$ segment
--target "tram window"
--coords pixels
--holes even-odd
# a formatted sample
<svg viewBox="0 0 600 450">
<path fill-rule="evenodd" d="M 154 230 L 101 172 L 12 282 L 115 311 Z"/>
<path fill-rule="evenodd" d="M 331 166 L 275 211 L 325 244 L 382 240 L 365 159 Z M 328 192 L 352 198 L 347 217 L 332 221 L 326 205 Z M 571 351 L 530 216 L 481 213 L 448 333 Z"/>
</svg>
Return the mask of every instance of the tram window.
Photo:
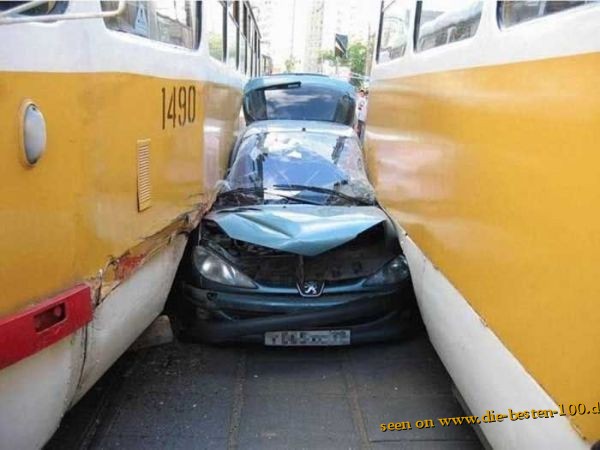
<svg viewBox="0 0 600 450">
<path fill-rule="evenodd" d="M 239 23 L 239 1 L 229 0 L 228 1 L 228 6 L 229 14 L 232 16 L 236 23 Z"/>
<path fill-rule="evenodd" d="M 46 1 L 48 2 L 43 2 L 33 7 L 23 11 L 20 14 L 28 16 L 40 16 L 52 14 L 63 14 L 66 10 L 68 5 L 68 1 Z M 0 11 L 4 11 L 19 6 L 26 2 L 20 1 L 0 1 Z"/>
<path fill-rule="evenodd" d="M 378 62 L 384 62 L 398 58 L 404 55 L 409 39 L 409 17 L 410 11 L 408 2 L 401 0 L 394 0 L 385 6 L 383 12 L 379 47 L 379 51 L 377 57 Z"/>
<path fill-rule="evenodd" d="M 552 14 L 593 2 L 589 1 L 500 1 L 498 4 L 498 19 L 501 26 L 508 27 L 544 16 Z"/>
<path fill-rule="evenodd" d="M 254 60 L 254 55 L 251 47 L 249 47 L 248 52 L 248 60 L 247 73 L 249 76 L 253 76 L 253 72 L 254 68 L 253 66 Z"/>
<path fill-rule="evenodd" d="M 242 22 L 243 28 L 242 26 L 242 31 L 245 36 L 248 36 L 248 23 L 250 16 L 247 5 L 245 3 L 243 6 L 243 13 Z"/>
<path fill-rule="evenodd" d="M 157 41 L 192 49 L 197 47 L 199 40 L 198 25 L 196 19 L 196 2 L 181 0 L 157 0 L 152 2 L 144 1 L 127 1 L 125 10 L 121 15 L 104 19 L 107 27 L 114 30 L 133 34 Z M 118 2 L 114 1 L 102 1 L 101 5 L 103 10 L 108 11 L 116 9 Z"/>
<path fill-rule="evenodd" d="M 481 17 L 483 2 L 470 0 L 447 1 L 443 0 L 424 0 L 417 3 L 416 25 L 415 32 L 415 47 L 417 51 L 423 51 L 435 47 L 470 38 L 476 34 Z"/>
<path fill-rule="evenodd" d="M 240 36 L 240 45 L 239 52 L 240 62 L 238 66 L 240 70 L 240 72 L 245 72 L 246 70 L 246 39 L 241 33 Z"/>
<path fill-rule="evenodd" d="M 207 19 L 205 23 L 208 29 L 209 52 L 210 56 L 220 61 L 224 61 L 225 51 L 224 28 L 225 30 L 224 21 L 226 12 L 224 4 L 219 1 L 213 1 L 208 4 Z"/>
<path fill-rule="evenodd" d="M 238 48 L 238 28 L 237 24 L 233 18 L 229 13 L 227 19 L 227 64 L 232 67 L 237 68 Z"/>
<path fill-rule="evenodd" d="M 245 72 L 246 70 L 246 61 L 247 47 L 247 43 L 245 38 L 242 34 L 240 37 L 239 56 L 239 67 L 240 71 Z"/>
<path fill-rule="evenodd" d="M 255 56 L 254 54 L 255 60 L 255 76 L 259 76 L 260 74 L 260 40 L 257 32 L 256 36 L 255 45 Z"/>
<path fill-rule="evenodd" d="M 239 45 L 238 53 L 239 51 L 239 70 L 244 73 L 246 72 L 247 54 L 247 19 L 248 13 L 246 4 L 240 4 L 238 12 L 239 12 L 239 26 L 240 30 Z"/>
<path fill-rule="evenodd" d="M 254 77 L 254 53 L 255 55 L 254 48 L 254 24 L 250 15 L 248 17 L 248 49 L 247 60 L 248 58 L 247 67 L 247 74 Z"/>
<path fill-rule="evenodd" d="M 255 35 L 255 56 L 256 60 L 255 65 L 255 76 L 257 76 L 261 75 L 260 64 L 261 49 L 260 48 L 260 39 L 259 35 L 258 30 L 256 30 Z"/>
</svg>

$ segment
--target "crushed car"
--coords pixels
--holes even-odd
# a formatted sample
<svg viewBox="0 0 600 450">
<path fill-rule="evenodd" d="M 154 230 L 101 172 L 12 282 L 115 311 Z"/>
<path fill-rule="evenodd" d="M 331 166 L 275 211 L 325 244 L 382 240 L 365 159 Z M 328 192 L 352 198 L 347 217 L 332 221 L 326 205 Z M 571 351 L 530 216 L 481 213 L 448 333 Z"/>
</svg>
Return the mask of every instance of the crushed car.
<svg viewBox="0 0 600 450">
<path fill-rule="evenodd" d="M 181 318 L 186 337 L 214 343 L 245 341 L 277 346 L 314 345 L 345 345 L 378 341 L 402 337 L 410 327 L 414 298 L 408 267 L 400 246 L 396 229 L 391 220 L 376 202 L 375 193 L 367 177 L 360 143 L 352 128 L 346 125 L 313 121 L 283 120 L 255 121 L 243 131 L 231 154 L 230 167 L 212 208 L 204 217 L 185 257 L 187 270 L 181 287 L 186 308 Z"/>
</svg>

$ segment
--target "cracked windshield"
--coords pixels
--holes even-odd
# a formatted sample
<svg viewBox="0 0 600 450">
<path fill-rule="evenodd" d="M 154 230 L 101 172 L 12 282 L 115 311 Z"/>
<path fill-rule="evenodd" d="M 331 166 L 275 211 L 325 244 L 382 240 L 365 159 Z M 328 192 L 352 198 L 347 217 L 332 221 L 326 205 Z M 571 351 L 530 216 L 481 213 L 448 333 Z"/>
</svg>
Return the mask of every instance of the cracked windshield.
<svg viewBox="0 0 600 450">
<path fill-rule="evenodd" d="M 226 206 L 240 204 L 252 204 L 286 202 L 348 205 L 359 204 L 373 204 L 375 200 L 373 189 L 366 176 L 361 150 L 356 138 L 307 131 L 291 132 L 281 132 L 273 131 L 256 133 L 246 138 L 240 145 L 237 156 L 225 181 L 223 190 L 217 201 L 219 205 Z"/>
</svg>

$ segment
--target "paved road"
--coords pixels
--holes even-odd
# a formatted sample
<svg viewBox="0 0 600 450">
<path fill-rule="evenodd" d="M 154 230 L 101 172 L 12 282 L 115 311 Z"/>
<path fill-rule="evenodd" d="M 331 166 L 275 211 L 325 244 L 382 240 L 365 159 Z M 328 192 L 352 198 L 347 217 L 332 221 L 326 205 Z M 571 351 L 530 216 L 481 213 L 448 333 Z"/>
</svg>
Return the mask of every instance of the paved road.
<svg viewBox="0 0 600 450">
<path fill-rule="evenodd" d="M 464 414 L 451 392 L 451 381 L 424 334 L 414 339 L 400 343 L 346 348 L 297 349 L 250 347 L 209 347 L 178 342 L 127 354 L 68 415 L 46 450 L 77 448 L 94 449 L 284 449 L 288 448 L 329 449 L 455 449 L 468 450 L 482 448 L 470 426 L 440 427 L 382 433 L 379 428 L 380 423 L 431 418 L 458 416 Z"/>
</svg>

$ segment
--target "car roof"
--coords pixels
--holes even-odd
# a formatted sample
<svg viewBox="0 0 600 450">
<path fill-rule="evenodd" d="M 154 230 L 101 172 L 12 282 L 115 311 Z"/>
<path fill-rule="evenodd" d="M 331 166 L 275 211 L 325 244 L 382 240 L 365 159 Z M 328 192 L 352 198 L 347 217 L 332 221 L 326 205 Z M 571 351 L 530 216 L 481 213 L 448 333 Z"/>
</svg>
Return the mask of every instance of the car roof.
<svg viewBox="0 0 600 450">
<path fill-rule="evenodd" d="M 265 120 L 253 122 L 244 129 L 242 137 L 268 132 L 287 132 L 300 131 L 322 133 L 345 137 L 351 137 L 356 136 L 352 127 L 342 124 L 334 122 L 299 120 Z"/>
<path fill-rule="evenodd" d="M 328 77 L 328 76 L 320 74 L 286 73 L 254 78 L 249 81 L 245 86 L 244 90 L 244 94 L 254 90 L 266 88 L 277 85 L 298 82 L 307 85 L 327 87 L 336 91 L 346 93 L 354 97 L 355 95 L 355 88 L 349 83 L 345 81 Z"/>
</svg>

